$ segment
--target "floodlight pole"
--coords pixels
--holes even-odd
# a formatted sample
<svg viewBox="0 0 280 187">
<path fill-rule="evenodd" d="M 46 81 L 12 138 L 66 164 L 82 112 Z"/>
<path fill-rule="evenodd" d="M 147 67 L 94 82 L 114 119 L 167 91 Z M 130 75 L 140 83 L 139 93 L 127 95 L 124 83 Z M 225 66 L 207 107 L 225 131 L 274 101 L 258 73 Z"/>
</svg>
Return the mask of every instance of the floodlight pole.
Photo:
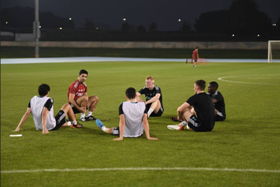
<svg viewBox="0 0 280 187">
<path fill-rule="evenodd" d="M 39 18 L 39 0 L 35 0 L 35 20 L 33 24 L 33 34 L 35 38 L 35 58 L 39 58 L 39 42 L 40 34 L 40 30 L 39 25 L 40 27 Z"/>
</svg>

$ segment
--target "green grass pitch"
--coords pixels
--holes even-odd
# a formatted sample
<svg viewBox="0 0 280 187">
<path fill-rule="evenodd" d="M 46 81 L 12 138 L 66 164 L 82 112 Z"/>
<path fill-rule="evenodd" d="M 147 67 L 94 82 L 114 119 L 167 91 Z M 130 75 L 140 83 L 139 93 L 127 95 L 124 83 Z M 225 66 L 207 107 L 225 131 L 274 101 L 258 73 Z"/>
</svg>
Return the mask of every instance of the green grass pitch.
<svg viewBox="0 0 280 187">
<path fill-rule="evenodd" d="M 279 97 L 280 89 L 280 64 L 254 63 L 212 63 L 194 68 L 189 64 L 177 62 L 78 62 L 72 63 L 35 64 L 1 65 L 1 186 L 150 186 L 270 186 L 280 186 L 280 180 L 280 101 Z M 99 129 L 94 122 L 83 122 L 84 128 L 80 129 L 63 128 L 43 136 L 40 131 L 36 131 L 31 116 L 26 122 L 19 133 L 23 137 L 10 137 L 20 120 L 26 109 L 30 98 L 37 94 L 37 88 L 42 83 L 48 83 L 51 88 L 50 97 L 54 98 L 54 112 L 57 113 L 61 106 L 67 102 L 67 90 L 70 83 L 77 79 L 79 69 L 86 69 L 89 73 L 87 81 L 89 95 L 99 95 L 99 103 L 94 114 L 97 118 L 103 119 L 110 118 L 110 121 L 104 121 L 105 125 L 109 127 L 118 126 L 118 106 L 125 98 L 124 93 L 126 88 L 132 86 L 138 90 L 144 86 L 145 77 L 151 75 L 155 77 L 155 84 L 162 89 L 165 112 L 161 118 L 149 118 L 151 136 L 158 137 L 159 141 L 148 141 L 145 136 L 138 138 L 126 138 L 120 142 L 114 142 L 112 135 L 106 134 Z M 203 79 L 208 83 L 216 80 L 220 85 L 219 90 L 224 95 L 226 104 L 227 120 L 223 122 L 217 122 L 212 132 L 202 133 L 197 133 L 190 131 L 170 131 L 165 127 L 170 124 L 176 124 L 169 118 L 176 115 L 176 109 L 193 94 L 193 82 L 198 79 Z M 16 170 L 34 171 L 30 172 L 7 173 Z M 52 172 L 46 169 L 57 169 Z"/>
</svg>

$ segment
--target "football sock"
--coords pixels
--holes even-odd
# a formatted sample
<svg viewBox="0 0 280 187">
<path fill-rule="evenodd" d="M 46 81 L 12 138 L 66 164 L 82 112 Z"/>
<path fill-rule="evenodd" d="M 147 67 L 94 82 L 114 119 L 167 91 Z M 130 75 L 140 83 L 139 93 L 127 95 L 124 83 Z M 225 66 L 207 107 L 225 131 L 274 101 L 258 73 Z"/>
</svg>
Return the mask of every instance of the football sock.
<svg viewBox="0 0 280 187">
<path fill-rule="evenodd" d="M 75 120 L 71 122 L 75 125 L 77 125 L 77 121 Z"/>
<path fill-rule="evenodd" d="M 101 129 L 104 133 L 106 129 L 106 127 L 104 125 L 101 127 Z"/>
<path fill-rule="evenodd" d="M 188 123 L 186 121 L 182 121 L 179 125 L 183 127 L 185 127 Z"/>
<path fill-rule="evenodd" d="M 71 122 L 69 120 L 67 123 L 68 126 L 71 126 Z"/>
<path fill-rule="evenodd" d="M 92 114 L 92 112 L 90 111 L 89 110 L 87 116 L 93 115 Z"/>
<path fill-rule="evenodd" d="M 84 118 L 85 117 L 85 113 L 81 113 L 81 118 Z"/>
<path fill-rule="evenodd" d="M 148 112 L 148 117 L 151 115 L 154 110 L 155 109 L 150 108 Z"/>
</svg>

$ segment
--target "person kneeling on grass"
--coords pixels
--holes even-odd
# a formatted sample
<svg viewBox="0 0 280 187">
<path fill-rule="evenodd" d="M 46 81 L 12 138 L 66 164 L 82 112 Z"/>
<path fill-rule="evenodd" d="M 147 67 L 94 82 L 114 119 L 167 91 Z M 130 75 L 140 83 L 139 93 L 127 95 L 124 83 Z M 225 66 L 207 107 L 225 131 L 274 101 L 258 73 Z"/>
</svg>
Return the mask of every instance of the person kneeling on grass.
<svg viewBox="0 0 280 187">
<path fill-rule="evenodd" d="M 145 109 L 145 104 L 142 100 L 137 102 L 136 94 L 136 90 L 131 87 L 126 90 L 126 97 L 127 101 L 126 102 L 122 102 L 119 107 L 119 115 L 120 119 L 119 123 L 119 127 L 106 128 L 103 124 L 99 119 L 96 119 L 96 125 L 104 132 L 119 136 L 119 138 L 114 139 L 115 141 L 122 140 L 123 140 L 123 137 L 137 137 L 142 136 L 144 128 L 147 139 L 152 140 L 159 140 L 156 138 L 150 137 L 149 129 L 149 125 L 147 117 L 147 113 Z"/>
<path fill-rule="evenodd" d="M 210 98 L 204 91 L 206 83 L 204 80 L 197 80 L 194 84 L 194 89 L 195 95 L 192 96 L 184 103 L 177 109 L 178 117 L 182 122 L 180 124 L 176 125 L 169 125 L 166 127 L 170 130 L 183 130 L 186 125 L 188 129 L 193 130 L 199 132 L 211 131 L 214 127 L 215 123 L 215 113 L 214 106 Z M 194 111 L 191 111 L 193 107 Z"/>
<path fill-rule="evenodd" d="M 62 126 L 70 126 L 70 124 L 72 128 L 80 128 L 83 126 L 75 120 L 75 118 L 74 114 L 70 105 L 68 104 L 63 105 L 61 109 L 55 117 L 54 119 L 53 114 L 54 114 L 53 107 L 53 102 L 54 102 L 52 98 L 48 97 L 50 90 L 50 89 L 49 85 L 45 84 L 41 84 L 38 89 L 39 95 L 40 96 L 34 96 L 30 101 L 28 105 L 28 107 L 26 111 L 14 132 L 18 132 L 30 114 L 31 112 L 35 124 L 36 130 L 42 130 L 42 134 L 47 134 L 51 130 L 57 130 Z M 68 115 L 72 121 L 70 123 L 70 121 L 65 123 L 66 115 Z"/>
</svg>

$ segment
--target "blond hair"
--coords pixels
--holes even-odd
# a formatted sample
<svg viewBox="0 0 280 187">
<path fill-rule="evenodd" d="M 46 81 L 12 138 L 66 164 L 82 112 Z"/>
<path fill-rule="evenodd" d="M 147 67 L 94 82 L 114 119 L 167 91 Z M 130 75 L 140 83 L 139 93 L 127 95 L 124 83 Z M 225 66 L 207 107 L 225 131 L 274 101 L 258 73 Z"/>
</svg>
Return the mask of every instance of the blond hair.
<svg viewBox="0 0 280 187">
<path fill-rule="evenodd" d="M 154 81 L 154 77 L 152 76 L 148 76 L 147 75 L 146 80 L 150 80 Z"/>
</svg>

